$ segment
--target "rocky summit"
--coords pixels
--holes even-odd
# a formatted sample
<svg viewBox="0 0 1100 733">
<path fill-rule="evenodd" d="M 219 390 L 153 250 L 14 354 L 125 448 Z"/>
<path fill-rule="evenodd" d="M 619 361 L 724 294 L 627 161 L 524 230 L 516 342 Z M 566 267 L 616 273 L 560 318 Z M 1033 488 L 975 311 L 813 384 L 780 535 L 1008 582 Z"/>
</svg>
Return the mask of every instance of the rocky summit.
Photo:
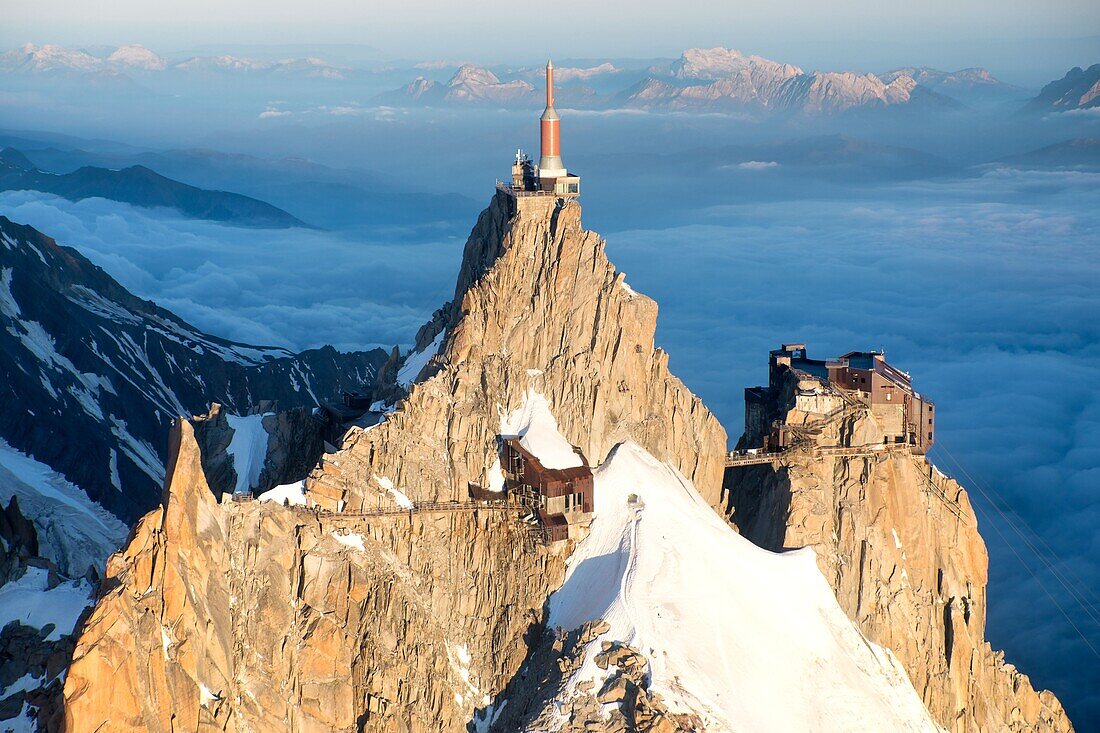
<svg viewBox="0 0 1100 733">
<path fill-rule="evenodd" d="M 467 242 L 453 297 L 419 330 L 413 352 L 382 367 L 372 404 L 332 431 L 326 452 L 303 483 L 250 498 L 212 491 L 211 456 L 219 415 L 175 423 L 170 439 L 163 504 L 140 520 L 124 550 L 111 558 L 95 610 L 83 625 L 61 699 L 39 713 L 45 728 L 70 731 L 573 731 L 896 730 L 901 731 L 1072 730 L 1053 694 L 1037 692 L 982 640 L 986 557 L 964 491 L 914 455 L 828 458 L 804 445 L 762 465 L 727 468 L 726 433 L 713 415 L 668 369 L 668 355 L 653 343 L 658 305 L 633 289 L 607 259 L 600 236 L 583 228 L 579 203 L 501 188 L 479 218 Z M 539 509 L 516 504 L 501 489 L 532 469 L 548 476 L 591 477 L 596 509 L 560 538 L 546 533 Z M 823 413 L 837 419 L 819 432 L 857 447 L 877 436 L 873 417 L 828 406 Z"/>
</svg>

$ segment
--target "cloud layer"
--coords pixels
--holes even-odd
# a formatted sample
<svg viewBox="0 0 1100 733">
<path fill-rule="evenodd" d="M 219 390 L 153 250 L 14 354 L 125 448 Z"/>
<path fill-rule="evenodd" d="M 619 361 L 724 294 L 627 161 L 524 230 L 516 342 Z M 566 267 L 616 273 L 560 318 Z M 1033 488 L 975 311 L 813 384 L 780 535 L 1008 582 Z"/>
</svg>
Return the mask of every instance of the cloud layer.
<svg viewBox="0 0 1100 733">
<path fill-rule="evenodd" d="M 767 382 L 767 352 L 783 341 L 806 341 L 813 356 L 833 356 L 855 349 L 885 348 L 891 362 L 913 374 L 916 387 L 937 402 L 938 444 L 932 459 L 969 488 L 990 553 L 989 639 L 1038 684 L 1056 690 L 1079 726 L 1100 718 L 1100 697 L 1091 682 L 1100 674 L 1100 662 L 1072 625 L 1100 650 L 1100 533 L 1100 392 L 1100 175 L 1077 172 L 1029 172 L 995 169 L 972 178 L 884 187 L 857 200 L 720 206 L 698 214 L 707 224 L 661 230 L 619 232 L 609 236 L 608 252 L 637 289 L 657 298 L 662 307 L 658 338 L 671 354 L 671 367 L 715 409 L 732 435 L 743 425 L 742 387 Z M 1056 576 L 1028 548 L 1029 543 L 1043 554 L 1056 553 Z"/>
<path fill-rule="evenodd" d="M 412 343 L 416 331 L 433 309 L 453 295 L 453 278 L 461 258 L 462 241 L 453 238 L 427 242 L 361 241 L 350 235 L 299 229 L 275 230 L 246 229 L 181 218 L 171 211 L 138 208 L 97 198 L 74 202 L 34 192 L 0 192 L 0 212 L 16 222 L 30 224 L 65 245 L 75 246 L 138 296 L 155 300 L 203 330 L 233 340 L 301 349 L 330 344 L 344 350 Z"/>
</svg>

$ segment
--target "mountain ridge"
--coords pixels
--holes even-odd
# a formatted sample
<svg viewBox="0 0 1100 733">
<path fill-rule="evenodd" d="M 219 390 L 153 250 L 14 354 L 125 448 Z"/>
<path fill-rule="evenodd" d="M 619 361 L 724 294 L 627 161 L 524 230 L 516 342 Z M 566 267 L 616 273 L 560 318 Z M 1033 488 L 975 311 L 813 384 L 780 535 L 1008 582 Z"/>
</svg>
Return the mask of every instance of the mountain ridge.
<svg viewBox="0 0 1100 733">
<path fill-rule="evenodd" d="M 283 228 L 310 226 L 290 214 L 268 203 L 246 196 L 224 191 L 212 191 L 185 184 L 161 175 L 145 165 L 135 165 L 119 170 L 88 166 L 63 174 L 46 173 L 37 169 L 24 154 L 11 148 L 5 148 L 0 154 L 0 190 L 33 190 L 56 195 L 75 201 L 87 198 L 99 197 L 145 207 L 168 207 L 190 217 L 254 227 Z"/>
</svg>

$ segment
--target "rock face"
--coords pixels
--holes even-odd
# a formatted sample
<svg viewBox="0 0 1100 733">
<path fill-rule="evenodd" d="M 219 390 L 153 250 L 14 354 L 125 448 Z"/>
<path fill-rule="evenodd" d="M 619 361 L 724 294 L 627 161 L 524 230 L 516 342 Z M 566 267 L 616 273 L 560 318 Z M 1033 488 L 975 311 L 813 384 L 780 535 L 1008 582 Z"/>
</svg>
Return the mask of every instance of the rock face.
<svg viewBox="0 0 1100 733">
<path fill-rule="evenodd" d="M 868 451 L 863 455 L 823 456 L 816 446 L 881 446 L 882 429 L 867 410 L 852 407 L 828 420 L 802 449 L 789 451 L 772 464 L 730 468 L 726 476 L 727 513 L 743 535 L 766 549 L 814 547 L 821 571 L 833 587 L 841 605 L 869 639 L 890 649 L 898 657 L 933 716 L 949 731 L 1072 731 L 1072 727 L 1058 700 L 1049 691 L 1035 692 L 1029 681 L 984 640 L 988 557 L 966 491 L 921 457 L 894 451 Z M 823 398 L 818 410 L 805 401 L 787 406 L 782 418 L 790 425 L 812 424 L 840 403 Z"/>
<path fill-rule="evenodd" d="M 63 725 L 65 731 L 168 731 L 210 729 L 233 731 L 416 731 L 461 730 L 490 692 L 502 689 L 526 655 L 525 633 L 540 620 L 543 599 L 562 578 L 563 560 L 545 548 L 526 545 L 526 533 L 498 512 L 457 512 L 364 518 L 317 515 L 308 510 L 255 502 L 218 504 L 206 483 L 191 425 L 183 421 L 174 432 L 165 507 L 142 518 L 126 551 L 113 557 L 107 569 L 107 590 L 86 625 L 66 681 Z"/>
<path fill-rule="evenodd" d="M 271 411 L 272 403 L 260 402 L 255 411 L 261 416 L 261 424 L 266 435 L 266 449 L 256 485 L 249 487 L 257 495 L 279 485 L 290 483 L 304 479 L 317 463 L 324 450 L 324 425 L 312 416 L 312 409 L 302 408 L 279 412 Z M 228 451 L 235 431 L 221 405 L 214 403 L 207 414 L 193 417 L 192 424 L 201 453 L 204 474 L 209 486 L 216 497 L 232 492 L 238 483 L 238 472 L 233 454 Z"/>
<path fill-rule="evenodd" d="M 1076 67 L 1068 71 L 1062 79 L 1053 81 L 1043 87 L 1040 93 L 1023 108 L 1024 113 L 1044 113 L 1094 108 L 1100 106 L 1100 64 L 1095 64 L 1086 69 Z"/>
<path fill-rule="evenodd" d="M 718 501 L 726 435 L 712 414 L 667 370 L 667 356 L 652 345 L 657 305 L 630 290 L 604 257 L 602 240 L 581 228 L 579 207 L 531 197 L 526 207 L 500 193 L 481 217 L 468 242 L 454 301 L 440 309 L 418 336 L 419 351 L 437 350 L 418 373 L 420 380 L 383 424 L 367 429 L 352 428 L 341 452 L 327 456 L 309 483 L 310 499 L 346 510 L 332 514 L 268 503 L 215 501 L 191 423 L 181 422 L 173 436 L 163 508 L 141 519 L 127 548 L 108 563 L 106 590 L 84 628 L 65 685 L 65 731 L 217 729 L 236 731 L 459 731 L 514 679 L 541 625 L 545 598 L 564 578 L 564 549 L 532 544 L 530 531 L 507 512 L 493 509 L 424 511 L 365 516 L 347 513 L 376 506 L 390 478 L 414 501 L 465 499 L 468 481 L 485 483 L 496 458 L 501 416 L 531 387 L 548 397 L 566 435 L 589 455 L 601 457 L 619 440 L 630 435 L 689 474 Z"/>
<path fill-rule="evenodd" d="M 537 197 L 516 200 L 499 192 L 479 219 L 467 243 L 453 301 L 440 309 L 417 336 L 418 352 L 438 348 L 419 374 L 421 379 L 383 424 L 364 430 L 352 428 L 341 452 L 327 457 L 308 485 L 315 499 L 332 507 L 374 506 L 381 491 L 375 476 L 390 480 L 415 501 L 466 499 L 470 482 L 486 487 L 497 458 L 501 416 L 518 405 L 527 389 L 546 395 L 563 435 L 595 463 L 601 461 L 615 444 L 630 438 L 689 477 L 708 501 L 719 502 L 726 441 L 725 431 L 703 404 L 669 371 L 667 353 L 654 345 L 657 303 L 631 290 L 605 256 L 603 240 L 581 227 L 579 204 L 555 207 L 553 198 Z"/>
</svg>

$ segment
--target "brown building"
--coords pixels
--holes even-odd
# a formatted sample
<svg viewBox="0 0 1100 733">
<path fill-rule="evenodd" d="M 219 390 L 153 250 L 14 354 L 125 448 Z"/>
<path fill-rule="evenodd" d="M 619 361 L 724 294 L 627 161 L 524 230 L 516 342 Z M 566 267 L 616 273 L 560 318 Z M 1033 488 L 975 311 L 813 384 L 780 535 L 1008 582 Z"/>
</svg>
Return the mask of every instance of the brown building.
<svg viewBox="0 0 1100 733">
<path fill-rule="evenodd" d="M 562 469 L 547 468 L 515 438 L 504 439 L 502 451 L 502 467 L 505 479 L 505 488 L 510 500 L 531 510 L 547 530 L 552 541 L 563 540 L 571 536 L 577 537 L 576 528 L 589 521 L 594 510 L 594 484 L 592 472 L 587 460 L 579 448 L 573 447 L 581 462 L 580 466 Z"/>
<path fill-rule="evenodd" d="M 781 448 L 790 444 L 790 431 L 783 423 L 775 424 L 775 418 L 784 412 L 791 395 L 784 395 L 784 385 L 789 384 L 788 375 L 812 377 L 832 388 L 842 391 L 867 406 L 883 427 L 885 442 L 909 444 L 915 453 L 924 454 L 932 447 L 934 440 L 934 403 L 913 389 L 910 375 L 890 365 L 881 351 L 853 351 L 835 359 L 817 360 L 808 358 L 805 343 L 788 343 L 770 352 L 768 387 L 749 387 L 745 390 L 746 410 L 746 436 L 749 442 L 766 447 Z"/>
</svg>

